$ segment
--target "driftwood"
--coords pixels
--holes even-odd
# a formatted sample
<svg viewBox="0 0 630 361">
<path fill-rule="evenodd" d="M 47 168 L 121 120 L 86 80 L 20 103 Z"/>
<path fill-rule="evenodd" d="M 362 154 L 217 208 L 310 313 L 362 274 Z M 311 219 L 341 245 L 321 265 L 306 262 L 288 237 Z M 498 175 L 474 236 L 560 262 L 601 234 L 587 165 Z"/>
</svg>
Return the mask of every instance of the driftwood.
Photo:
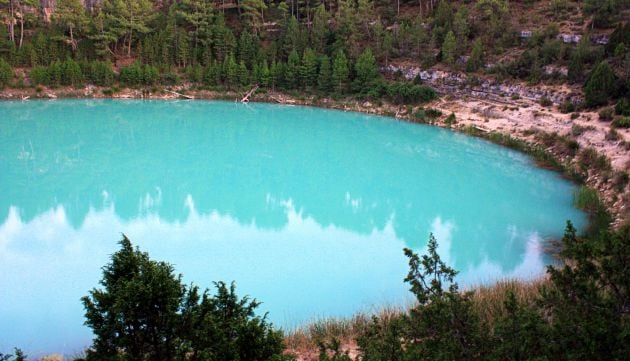
<svg viewBox="0 0 630 361">
<path fill-rule="evenodd" d="M 241 100 L 242 103 L 248 103 L 249 101 L 250 96 L 258 89 L 259 85 L 255 85 Z"/>
<path fill-rule="evenodd" d="M 179 93 L 174 91 L 168 90 L 165 89 L 164 91 L 171 93 L 181 98 L 188 99 L 194 99 L 194 96 L 187 95 Z"/>
</svg>

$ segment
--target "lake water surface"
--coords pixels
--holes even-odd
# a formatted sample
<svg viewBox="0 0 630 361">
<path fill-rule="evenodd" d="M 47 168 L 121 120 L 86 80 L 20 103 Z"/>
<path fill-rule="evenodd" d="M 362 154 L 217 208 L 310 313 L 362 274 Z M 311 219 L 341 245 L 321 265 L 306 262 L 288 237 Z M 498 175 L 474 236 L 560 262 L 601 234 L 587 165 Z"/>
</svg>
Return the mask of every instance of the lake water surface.
<svg viewBox="0 0 630 361">
<path fill-rule="evenodd" d="M 423 251 L 430 231 L 438 237 L 440 255 L 459 272 L 458 282 L 469 285 L 507 277 L 532 278 L 542 274 L 549 260 L 543 255 L 541 241 L 561 236 L 567 218 L 583 227 L 584 215 L 572 207 L 573 185 L 551 172 L 537 168 L 529 157 L 484 141 L 439 128 L 403 123 L 384 117 L 304 107 L 201 101 L 169 101 L 58 100 L 0 103 L 0 353 L 17 346 L 32 353 L 75 353 L 90 343 L 92 333 L 85 326 L 80 298 L 99 283 L 102 266 L 107 263 L 123 233 L 155 259 L 171 262 L 186 281 L 209 287 L 214 280 L 236 281 L 238 294 L 256 297 L 275 325 L 289 328 L 320 317 L 348 316 L 357 311 L 369 311 L 385 304 L 404 304 L 411 299 L 403 280 L 408 270 L 402 247 Z"/>
</svg>

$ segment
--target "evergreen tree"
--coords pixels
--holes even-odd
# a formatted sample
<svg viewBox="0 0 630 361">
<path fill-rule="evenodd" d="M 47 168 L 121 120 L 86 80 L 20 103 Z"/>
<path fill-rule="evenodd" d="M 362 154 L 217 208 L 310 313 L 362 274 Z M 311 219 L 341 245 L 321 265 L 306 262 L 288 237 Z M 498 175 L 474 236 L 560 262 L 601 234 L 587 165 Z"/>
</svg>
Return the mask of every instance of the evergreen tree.
<svg viewBox="0 0 630 361">
<path fill-rule="evenodd" d="M 271 84 L 271 73 L 268 65 L 267 60 L 263 60 L 262 64 L 260 66 L 260 74 L 258 80 L 261 86 L 265 87 L 269 87 Z"/>
<path fill-rule="evenodd" d="M 82 4 L 81 0 L 56 0 L 55 10 L 52 15 L 52 21 L 60 27 L 68 31 L 69 37 L 68 41 L 70 44 L 73 52 L 76 52 L 77 48 L 77 41 L 75 38 L 75 33 L 85 31 L 89 23 L 89 19 Z"/>
<path fill-rule="evenodd" d="M 595 69 L 586 84 L 584 90 L 586 103 L 590 106 L 595 106 L 607 104 L 608 102 L 613 96 L 615 92 L 615 87 L 616 77 L 611 67 L 606 61 L 602 61 Z"/>
<path fill-rule="evenodd" d="M 216 20 L 214 25 L 212 28 L 213 40 L 213 44 L 215 55 L 218 61 L 223 62 L 227 57 L 231 53 L 233 53 L 236 47 L 236 39 L 232 31 L 225 23 L 223 16 L 219 15 Z"/>
<path fill-rule="evenodd" d="M 378 66 L 370 48 L 366 48 L 359 57 L 354 65 L 355 73 L 355 78 L 353 82 L 353 87 L 355 92 L 364 94 L 371 90 L 371 88 L 375 82 L 380 76 Z"/>
<path fill-rule="evenodd" d="M 250 84 L 249 75 L 248 69 L 243 60 L 242 59 L 239 63 L 238 67 L 237 74 L 238 83 L 242 86 L 246 86 Z"/>
<path fill-rule="evenodd" d="M 84 76 L 78 63 L 71 59 L 68 59 L 61 64 L 62 71 L 61 80 L 61 84 L 64 85 L 78 86 L 83 84 L 84 80 Z"/>
<path fill-rule="evenodd" d="M 330 17 L 328 13 L 325 8 L 324 4 L 320 4 L 316 9 L 310 34 L 311 44 L 312 48 L 318 53 L 322 53 L 326 50 L 327 39 L 329 35 L 329 23 Z"/>
<path fill-rule="evenodd" d="M 324 92 L 328 92 L 332 89 L 331 69 L 330 60 L 328 56 L 324 55 L 320 57 L 320 61 L 318 78 L 317 83 L 318 81 L 318 89 Z"/>
<path fill-rule="evenodd" d="M 210 86 L 215 86 L 220 84 L 221 80 L 221 65 L 214 61 L 213 60 L 206 68 L 204 76 L 204 84 Z"/>
<path fill-rule="evenodd" d="M 445 63 L 452 66 L 455 62 L 457 54 L 457 46 L 456 39 L 453 32 L 449 31 L 446 36 L 442 45 L 442 59 Z"/>
<path fill-rule="evenodd" d="M 300 66 L 300 58 L 298 54 L 297 50 L 293 49 L 290 54 L 287 61 L 286 68 L 284 73 L 285 85 L 287 88 L 292 89 L 296 88 L 299 84 Z"/>
<path fill-rule="evenodd" d="M 338 92 L 343 93 L 346 89 L 347 81 L 348 83 L 349 71 L 348 62 L 344 52 L 339 50 L 335 56 L 333 62 L 332 76 L 331 76 L 334 88 Z"/>
<path fill-rule="evenodd" d="M 466 65 L 466 72 L 474 72 L 481 68 L 484 64 L 483 55 L 483 49 L 482 45 L 481 38 L 477 38 L 474 43 L 471 53 Z"/>
<path fill-rule="evenodd" d="M 10 64 L 6 62 L 3 58 L 0 58 L 0 89 L 1 89 L 9 85 L 14 76 L 12 68 Z"/>
<path fill-rule="evenodd" d="M 210 46 L 211 40 L 208 35 L 210 34 L 210 26 L 213 15 L 213 7 L 212 3 L 204 0 L 181 0 L 176 3 L 175 13 L 178 19 L 178 23 L 187 28 L 192 29 L 192 52 L 193 56 L 191 60 L 196 63 L 202 47 Z"/>
<path fill-rule="evenodd" d="M 307 48 L 304 52 L 300 69 L 300 81 L 303 86 L 310 88 L 316 85 L 317 81 L 318 73 L 318 61 L 317 57 L 315 53 L 311 48 Z"/>
<path fill-rule="evenodd" d="M 138 34 L 145 34 L 150 31 L 148 24 L 153 15 L 153 4 L 148 0 L 104 0 L 102 10 L 104 17 L 104 22 L 102 31 L 107 34 L 107 38 L 112 40 L 115 39 L 114 46 L 121 39 L 127 51 L 127 56 L 131 55 L 132 44 Z"/>
<path fill-rule="evenodd" d="M 238 84 L 238 80 L 239 67 L 235 60 L 234 56 L 235 55 L 231 54 L 226 57 L 223 66 L 223 77 L 226 85 L 230 89 Z"/>
<path fill-rule="evenodd" d="M 241 15 L 245 20 L 246 26 L 255 34 L 260 35 L 264 22 L 264 12 L 267 8 L 267 6 L 263 0 L 240 0 L 241 11 L 242 9 Z"/>
</svg>

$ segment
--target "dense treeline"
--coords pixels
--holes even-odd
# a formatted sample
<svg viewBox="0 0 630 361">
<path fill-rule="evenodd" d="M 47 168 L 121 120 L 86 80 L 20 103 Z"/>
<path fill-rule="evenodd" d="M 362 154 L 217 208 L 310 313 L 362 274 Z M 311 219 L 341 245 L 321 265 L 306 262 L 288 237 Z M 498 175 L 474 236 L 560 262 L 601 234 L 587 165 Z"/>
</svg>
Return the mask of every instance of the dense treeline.
<svg viewBox="0 0 630 361">
<path fill-rule="evenodd" d="M 606 96 L 616 98 L 627 96 L 630 64 L 630 26 L 622 16 L 630 7 L 629 0 L 542 1 L 524 0 L 517 4 L 505 0 L 439 1 L 339 0 L 335 2 L 255 0 L 213 2 L 202 0 L 184 0 L 169 2 L 142 0 L 106 0 L 91 2 L 87 10 L 80 0 L 57 0 L 54 12 L 46 18 L 33 0 L 4 0 L 0 9 L 8 26 L 0 26 L 0 57 L 12 67 L 47 67 L 50 74 L 42 74 L 44 68 L 39 69 L 33 82 L 45 85 L 71 85 L 80 83 L 82 79 L 58 79 L 59 68 L 70 59 L 81 65 L 83 81 L 92 82 L 90 65 L 82 64 L 97 61 L 113 62 L 123 84 L 134 86 L 177 83 L 186 80 L 208 87 L 219 86 L 232 89 L 256 83 L 268 88 L 297 89 L 366 95 L 387 94 L 389 90 L 379 84 L 379 66 L 388 64 L 392 59 L 411 60 L 426 67 L 440 63 L 450 68 L 472 72 L 489 72 L 501 77 L 511 77 L 535 82 L 559 77 L 578 84 L 587 83 L 598 64 L 607 63 L 614 77 L 614 85 L 604 85 Z M 578 44 L 566 44 L 560 40 L 557 22 L 575 14 L 578 8 L 592 27 L 615 29 L 606 46 L 593 45 L 587 33 Z M 534 29 L 530 38 L 519 37 L 520 27 L 512 21 L 515 6 L 526 9 L 545 8 L 547 17 L 554 19 L 544 27 Z M 11 80 L 4 63 L 0 63 L 0 86 L 6 86 Z M 568 67 L 568 75 L 546 71 L 545 66 L 551 65 Z M 516 55 L 487 68 L 488 59 L 496 59 L 516 51 Z M 588 105 L 602 104 L 596 97 Z M 134 59 L 145 67 L 132 63 Z"/>
</svg>

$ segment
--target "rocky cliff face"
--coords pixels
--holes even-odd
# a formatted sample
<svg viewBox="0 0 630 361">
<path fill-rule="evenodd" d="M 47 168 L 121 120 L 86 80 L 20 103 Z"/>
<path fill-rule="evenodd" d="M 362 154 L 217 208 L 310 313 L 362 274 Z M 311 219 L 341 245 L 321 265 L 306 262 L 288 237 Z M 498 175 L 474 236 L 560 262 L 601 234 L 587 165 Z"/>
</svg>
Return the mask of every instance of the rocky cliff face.
<svg viewBox="0 0 630 361">
<path fill-rule="evenodd" d="M 535 86 L 526 86 L 518 84 L 496 82 L 494 81 L 478 79 L 473 80 L 463 73 L 449 72 L 431 69 L 424 70 L 419 67 L 390 65 L 382 69 L 383 71 L 394 74 L 400 74 L 407 79 L 414 79 L 420 77 L 422 81 L 434 87 L 439 93 L 446 94 L 451 94 L 463 96 L 472 96 L 476 98 L 484 98 L 495 101 L 504 102 L 513 98 L 519 98 L 537 101 L 544 97 L 556 104 L 560 104 L 566 101 L 570 101 L 574 103 L 582 101 L 582 95 L 568 90 L 551 89 Z"/>
</svg>

